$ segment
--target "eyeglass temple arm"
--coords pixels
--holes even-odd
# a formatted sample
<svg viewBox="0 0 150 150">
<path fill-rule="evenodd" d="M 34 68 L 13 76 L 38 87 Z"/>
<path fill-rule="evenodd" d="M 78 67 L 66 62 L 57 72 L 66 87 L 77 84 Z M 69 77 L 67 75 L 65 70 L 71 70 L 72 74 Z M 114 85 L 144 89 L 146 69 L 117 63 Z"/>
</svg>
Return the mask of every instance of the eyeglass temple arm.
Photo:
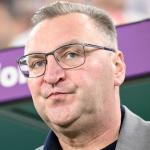
<svg viewBox="0 0 150 150">
<path fill-rule="evenodd" d="M 97 45 L 91 44 L 85 44 L 85 46 L 89 46 L 94 47 L 100 49 L 102 49 L 110 51 L 115 52 L 115 49 L 105 47 Z"/>
</svg>

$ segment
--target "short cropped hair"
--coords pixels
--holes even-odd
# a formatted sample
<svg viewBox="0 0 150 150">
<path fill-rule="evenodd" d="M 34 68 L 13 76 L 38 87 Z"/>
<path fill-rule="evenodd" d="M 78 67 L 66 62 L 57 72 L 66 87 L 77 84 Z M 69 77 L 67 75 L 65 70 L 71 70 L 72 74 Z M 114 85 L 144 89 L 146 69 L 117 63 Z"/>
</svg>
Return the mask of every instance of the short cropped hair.
<svg viewBox="0 0 150 150">
<path fill-rule="evenodd" d="M 79 13 L 87 15 L 90 18 L 94 21 L 96 26 L 104 30 L 102 30 L 108 38 L 109 39 L 108 43 L 112 43 L 108 45 L 114 46 L 111 48 L 116 48 L 117 46 L 117 36 L 115 27 L 112 20 L 107 14 L 105 11 L 99 8 L 95 7 L 91 5 L 87 5 L 83 4 L 70 2 L 64 1 L 55 1 L 57 2 L 50 3 L 47 5 L 41 8 L 36 12 L 35 13 L 32 19 L 33 24 L 36 25 L 46 19 L 51 19 L 55 17 L 69 14 L 74 13 Z"/>
</svg>

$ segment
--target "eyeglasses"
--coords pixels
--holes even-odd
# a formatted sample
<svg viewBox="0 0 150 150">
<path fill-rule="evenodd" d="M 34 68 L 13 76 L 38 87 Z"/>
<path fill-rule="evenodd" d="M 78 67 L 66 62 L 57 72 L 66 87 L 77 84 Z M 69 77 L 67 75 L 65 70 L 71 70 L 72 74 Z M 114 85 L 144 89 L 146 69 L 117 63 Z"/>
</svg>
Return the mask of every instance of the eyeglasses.
<svg viewBox="0 0 150 150">
<path fill-rule="evenodd" d="M 72 43 L 74 44 L 70 44 L 64 45 L 58 48 L 51 52 L 47 53 L 34 53 L 26 55 L 23 56 L 18 59 L 17 62 L 21 71 L 25 77 L 29 78 L 33 78 L 38 77 L 44 75 L 44 74 L 46 70 L 47 61 L 47 57 L 50 55 L 53 55 L 56 61 L 61 68 L 66 69 L 70 69 L 78 67 L 84 64 L 85 62 L 86 56 L 85 54 L 89 52 L 91 52 L 95 50 L 105 50 L 115 52 L 115 50 L 110 48 L 105 47 L 91 44 L 83 43 L 85 44 L 77 43 Z"/>
</svg>

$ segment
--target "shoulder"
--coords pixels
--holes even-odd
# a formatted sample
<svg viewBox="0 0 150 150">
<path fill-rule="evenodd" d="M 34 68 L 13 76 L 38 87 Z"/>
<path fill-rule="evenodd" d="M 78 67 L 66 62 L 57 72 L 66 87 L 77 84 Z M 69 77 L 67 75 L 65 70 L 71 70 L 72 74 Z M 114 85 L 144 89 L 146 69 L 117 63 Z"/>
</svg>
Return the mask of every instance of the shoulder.
<svg viewBox="0 0 150 150">
<path fill-rule="evenodd" d="M 135 130 L 135 127 L 142 129 L 145 129 L 150 130 L 150 121 L 146 121 L 137 115 L 132 112 L 126 107 L 124 105 L 125 109 L 125 113 L 124 122 L 124 126 L 128 126 L 126 127 L 130 128 L 128 127 L 133 128 L 133 126 Z"/>
<path fill-rule="evenodd" d="M 134 149 L 139 150 L 143 149 L 145 150 L 149 150 L 150 148 L 150 122 L 144 120 L 132 112 L 126 107 L 125 108 L 125 114 L 123 122 L 120 133 L 117 145 L 117 150 L 127 150 L 125 149 L 132 150 Z"/>
<path fill-rule="evenodd" d="M 132 112 L 126 107 L 125 108 L 125 115 L 122 128 L 122 129 L 120 130 L 125 131 L 129 134 L 135 137 L 141 137 L 142 139 L 142 136 L 145 140 L 145 137 L 149 137 L 150 140 L 150 121 L 146 121 L 137 115 Z"/>
</svg>

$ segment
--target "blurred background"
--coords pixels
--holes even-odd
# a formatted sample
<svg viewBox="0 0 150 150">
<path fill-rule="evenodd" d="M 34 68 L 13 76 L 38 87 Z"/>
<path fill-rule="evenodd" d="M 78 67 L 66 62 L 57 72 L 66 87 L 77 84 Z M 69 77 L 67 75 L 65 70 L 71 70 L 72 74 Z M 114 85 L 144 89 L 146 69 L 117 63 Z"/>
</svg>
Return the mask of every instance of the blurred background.
<svg viewBox="0 0 150 150">
<path fill-rule="evenodd" d="M 0 150 L 32 150 L 41 145 L 42 145 L 49 129 L 43 122 L 37 114 L 33 105 L 31 96 L 26 85 L 26 80 L 19 71 L 16 63 L 16 59 L 23 54 L 23 49 L 28 37 L 29 33 L 32 28 L 31 18 L 34 12 L 47 3 L 54 2 L 54 0 L 0 0 Z M 120 91 L 122 104 L 124 104 L 130 108 L 134 112 L 146 120 L 150 120 L 150 70 L 150 58 L 149 60 L 150 52 L 149 48 L 150 46 L 150 0 L 69 0 L 67 1 L 78 2 L 96 6 L 104 9 L 109 13 L 117 27 L 119 47 L 125 55 L 125 59 L 127 66 L 127 74 L 125 82 L 122 86 Z"/>
<path fill-rule="evenodd" d="M 7 48 L 5 47 L 19 46 L 24 45 L 26 41 L 29 32 L 32 26 L 31 21 L 31 17 L 36 10 L 43 5 L 50 2 L 52 2 L 55 0 L 19 0 L 21 1 L 15 0 L 0 0 L 0 26 L 1 24 L 0 31 L 0 49 Z M 141 20 L 150 17 L 150 1 L 148 0 L 69 0 L 67 1 L 78 2 L 93 5 L 100 7 L 104 9 L 110 14 L 114 21 L 116 25 L 124 24 Z"/>
<path fill-rule="evenodd" d="M 42 0 L 0 0 L 0 26 L 1 24 L 0 31 L 0 49 L 8 47 L 24 45 L 25 41 L 26 43 L 27 36 L 32 25 L 31 22 L 31 17 L 36 10 L 43 5 L 46 1 Z"/>
</svg>

